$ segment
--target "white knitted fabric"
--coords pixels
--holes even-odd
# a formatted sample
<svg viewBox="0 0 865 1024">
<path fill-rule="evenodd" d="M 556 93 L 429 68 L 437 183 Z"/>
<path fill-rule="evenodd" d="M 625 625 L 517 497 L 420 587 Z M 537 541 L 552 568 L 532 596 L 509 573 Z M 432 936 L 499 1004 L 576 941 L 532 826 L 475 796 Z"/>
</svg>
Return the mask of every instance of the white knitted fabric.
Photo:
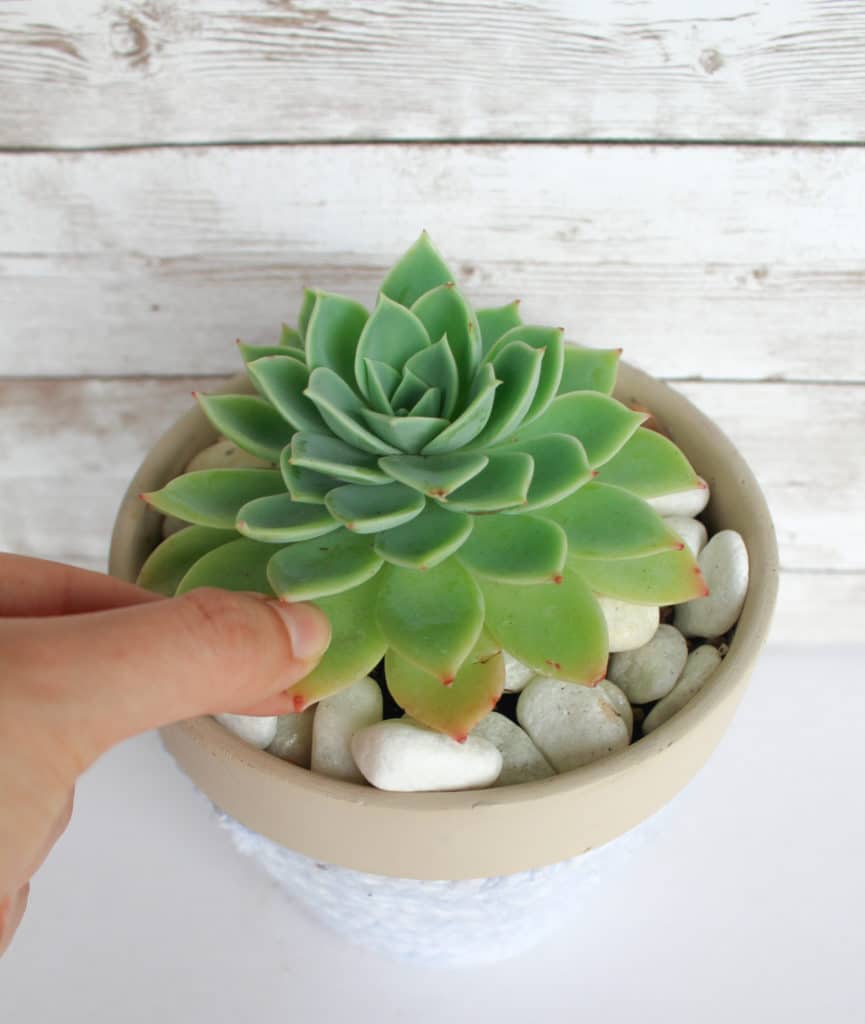
<svg viewBox="0 0 865 1024">
<path fill-rule="evenodd" d="M 288 849 L 248 829 L 217 809 L 220 824 L 228 831 L 237 849 L 258 861 L 291 898 L 349 941 L 398 959 L 448 966 L 497 961 L 514 956 L 534 945 L 555 928 L 577 918 L 580 909 L 602 881 L 615 886 L 615 876 L 658 829 L 664 811 L 613 842 L 575 858 L 535 870 L 504 876 L 466 880 L 422 881 L 369 874 L 318 861 Z"/>
</svg>

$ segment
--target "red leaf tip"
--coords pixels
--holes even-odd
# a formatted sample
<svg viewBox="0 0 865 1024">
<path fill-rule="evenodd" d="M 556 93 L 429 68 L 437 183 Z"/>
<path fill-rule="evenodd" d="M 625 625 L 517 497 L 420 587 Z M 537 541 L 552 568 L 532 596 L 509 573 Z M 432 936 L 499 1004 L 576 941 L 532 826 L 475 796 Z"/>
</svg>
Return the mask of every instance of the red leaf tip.
<svg viewBox="0 0 865 1024">
<path fill-rule="evenodd" d="M 442 678 L 442 684 L 446 687 L 451 687 L 455 679 L 454 675 L 450 675 Z"/>
<path fill-rule="evenodd" d="M 563 583 L 563 574 L 557 574 L 552 577 L 552 582 L 557 585 Z"/>
<path fill-rule="evenodd" d="M 707 482 L 701 479 L 698 479 L 697 486 L 700 489 L 708 489 L 708 485 Z"/>
<path fill-rule="evenodd" d="M 591 475 L 593 479 L 599 476 L 599 471 L 595 469 L 594 469 L 592 470 L 591 471 Z"/>
<path fill-rule="evenodd" d="M 455 742 L 462 744 L 466 742 L 468 738 L 468 733 L 463 733 L 454 736 Z"/>
<path fill-rule="evenodd" d="M 682 541 L 674 546 L 673 550 L 680 551 L 684 550 L 685 546 L 685 545 Z"/>
<path fill-rule="evenodd" d="M 294 713 L 300 713 L 305 710 L 306 704 L 305 698 L 301 695 L 293 695 L 292 704 Z"/>
</svg>

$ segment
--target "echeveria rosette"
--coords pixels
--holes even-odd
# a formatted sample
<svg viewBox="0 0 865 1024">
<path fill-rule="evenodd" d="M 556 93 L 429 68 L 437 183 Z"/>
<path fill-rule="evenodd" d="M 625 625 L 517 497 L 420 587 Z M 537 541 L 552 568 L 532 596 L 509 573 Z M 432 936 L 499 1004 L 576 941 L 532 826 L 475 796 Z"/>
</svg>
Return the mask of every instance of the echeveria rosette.
<svg viewBox="0 0 865 1024">
<path fill-rule="evenodd" d="M 353 300 L 324 292 L 306 291 L 296 331 L 285 327 L 279 346 L 240 346 L 256 394 L 200 396 L 203 410 L 219 433 L 274 467 L 190 472 L 145 498 L 158 509 L 193 524 L 161 543 L 142 569 L 140 583 L 168 595 L 208 584 L 316 602 L 331 618 L 334 639 L 318 668 L 293 689 L 297 710 L 352 683 L 384 659 L 389 690 L 404 709 L 429 726 L 461 739 L 496 702 L 504 685 L 503 649 L 544 675 L 591 685 L 604 676 L 608 652 L 605 621 L 595 594 L 654 605 L 684 602 L 706 591 L 696 563 L 678 537 L 643 499 L 695 487 L 697 475 L 673 442 L 641 426 L 645 418 L 612 398 L 619 352 L 564 345 L 561 329 L 522 324 L 517 303 L 474 312 L 425 233 L 387 275 L 372 313 Z"/>
</svg>

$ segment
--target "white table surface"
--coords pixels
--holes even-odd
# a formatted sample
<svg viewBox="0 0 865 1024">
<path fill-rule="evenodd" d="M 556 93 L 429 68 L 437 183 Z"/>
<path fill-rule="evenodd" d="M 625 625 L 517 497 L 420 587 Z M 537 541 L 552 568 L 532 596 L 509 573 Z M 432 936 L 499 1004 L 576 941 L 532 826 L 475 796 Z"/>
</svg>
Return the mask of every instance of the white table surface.
<svg viewBox="0 0 865 1024">
<path fill-rule="evenodd" d="M 524 1021 L 528 1013 L 545 1022 L 573 1021 L 756 1022 L 862 1021 L 865 996 L 863 900 L 865 893 L 865 747 L 865 650 L 771 651 L 764 656 L 732 728 L 706 768 L 682 795 L 668 828 L 638 857 L 615 891 L 600 890 L 581 918 L 515 963 L 453 972 L 395 964 L 346 945 L 289 904 L 257 866 L 241 858 L 213 823 L 209 806 L 177 771 L 152 734 L 129 742 L 105 757 L 79 784 L 73 823 L 34 881 L 30 909 L 9 953 L 0 963 L 0 1018 L 4 1024 L 202 1022 L 225 1024 L 259 1020 L 415 1022 Z"/>
</svg>

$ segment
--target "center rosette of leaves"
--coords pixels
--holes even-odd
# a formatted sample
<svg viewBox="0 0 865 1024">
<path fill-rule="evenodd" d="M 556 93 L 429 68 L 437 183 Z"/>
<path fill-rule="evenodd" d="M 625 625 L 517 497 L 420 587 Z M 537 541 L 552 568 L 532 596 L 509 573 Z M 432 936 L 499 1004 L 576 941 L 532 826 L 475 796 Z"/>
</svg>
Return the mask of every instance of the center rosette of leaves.
<svg viewBox="0 0 865 1024">
<path fill-rule="evenodd" d="M 655 604 L 689 600 L 703 591 L 695 561 L 644 499 L 696 485 L 696 473 L 672 442 L 640 426 L 645 418 L 611 398 L 619 352 L 564 345 L 561 329 L 522 324 L 517 303 L 475 312 L 454 284 L 451 272 L 424 234 L 387 275 L 372 313 L 350 298 L 307 290 L 296 331 L 285 328 L 279 346 L 240 346 L 255 394 L 200 396 L 203 410 L 220 433 L 273 468 L 200 471 L 186 474 L 146 498 L 157 508 L 194 524 L 162 543 L 142 569 L 141 584 L 164 593 L 181 593 L 203 584 L 258 591 L 317 603 L 332 619 L 333 644 L 316 670 L 294 689 L 298 709 L 357 680 L 384 658 L 388 687 L 403 709 L 430 726 L 461 737 L 497 702 L 504 680 L 503 649 L 544 675 L 589 684 L 603 677 L 608 652 L 605 622 L 594 594 Z"/>
</svg>

